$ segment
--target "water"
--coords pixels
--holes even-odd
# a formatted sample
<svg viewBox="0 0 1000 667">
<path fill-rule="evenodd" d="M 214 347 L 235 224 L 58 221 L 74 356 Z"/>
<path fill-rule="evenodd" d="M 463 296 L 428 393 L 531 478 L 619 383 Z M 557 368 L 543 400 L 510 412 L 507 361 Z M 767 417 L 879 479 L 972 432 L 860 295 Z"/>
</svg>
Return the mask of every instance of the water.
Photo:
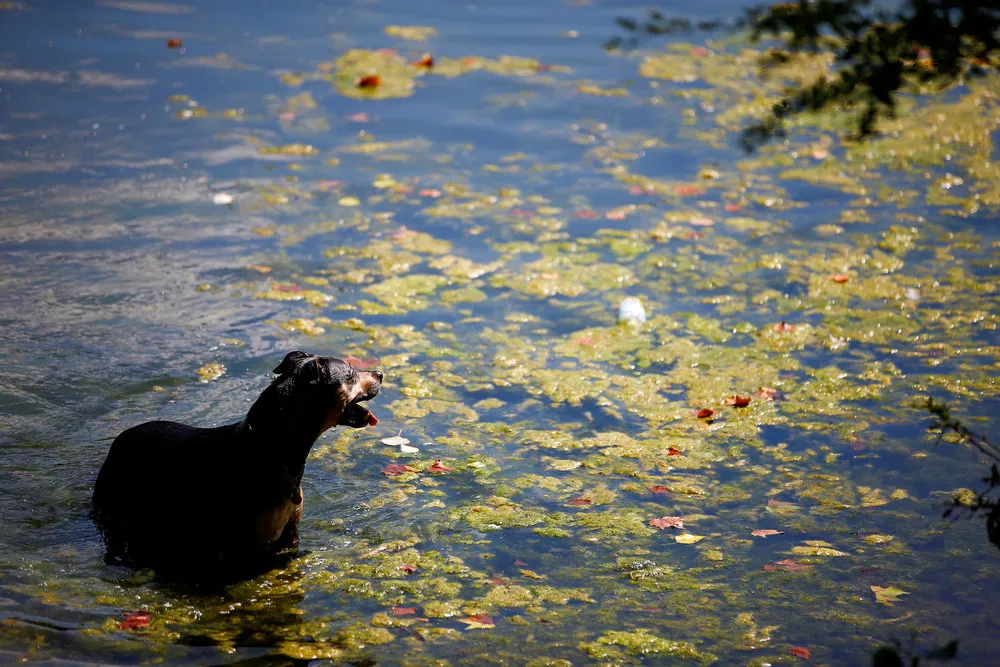
<svg viewBox="0 0 1000 667">
<path fill-rule="evenodd" d="M 938 516 L 956 488 L 978 489 L 988 463 L 965 446 L 935 443 L 923 397 L 943 399 L 977 433 L 996 433 L 996 216 L 985 205 L 967 219 L 948 214 L 993 182 L 966 174 L 978 151 L 991 152 L 989 131 L 949 155 L 897 168 L 889 153 L 907 145 L 840 146 L 838 132 L 810 128 L 752 158 L 741 153 L 724 117 L 748 90 L 735 63 L 688 83 L 640 76 L 643 57 L 668 52 L 697 64 L 704 55 L 664 38 L 628 55 L 603 51 L 618 15 L 642 16 L 642 9 L 619 3 L 160 3 L 107 1 L 92 4 L 36 2 L 0 10 L 0 342 L 0 662 L 217 664 L 333 661 L 576 664 L 591 661 L 757 664 L 797 661 L 788 648 L 803 647 L 828 664 L 864 664 L 878 645 L 917 638 L 916 650 L 959 640 L 959 664 L 986 665 L 995 647 L 996 551 L 978 518 L 948 523 Z M 194 586 L 103 563 L 103 546 L 87 515 L 93 479 L 115 434 L 154 417 L 208 426 L 238 420 L 269 380 L 267 373 L 291 349 L 377 360 L 387 377 L 374 430 L 324 435 L 307 466 L 301 555 L 284 568 L 226 589 Z M 397 49 L 404 80 L 419 72 L 409 96 L 366 100 L 347 77 L 340 90 L 329 80 L 347 49 Z M 940 136 L 919 135 L 921 120 L 899 128 L 902 144 L 949 143 L 951 128 L 977 127 L 963 107 L 948 107 Z M 614 324 L 623 297 L 639 296 L 650 319 L 636 332 Z M 787 172 L 832 164 L 847 176 L 811 184 Z M 385 34 L 388 25 L 435 27 L 423 43 Z M 399 432 L 422 450 L 410 459 L 378 441 Z M 691 19 L 733 14 L 738 3 L 701 3 Z M 148 628 L 122 629 L 122 612 L 150 611 Z M 995 81 L 976 89 L 988 128 Z M 220 378 L 201 383 L 196 371 L 212 361 L 227 368 Z M 686 529 L 651 529 L 650 519 L 682 516 Z M 881 605 L 872 586 L 908 592 Z M 417 474 L 382 475 L 392 462 L 412 465 Z M 763 567 L 787 559 L 810 569 L 789 572 Z M 436 61 L 429 74 L 410 64 L 427 51 Z M 746 409 L 724 404 L 732 394 L 752 398 Z M 832 142 L 826 160 L 814 149 L 821 136 Z M 735 53 L 742 44 L 718 42 L 716 53 Z M 940 186 L 947 173 L 964 174 L 965 182 Z M 759 395 L 761 385 L 779 389 L 778 401 Z M 386 75 L 378 94 L 397 90 Z M 438 459 L 452 470 L 427 470 Z"/>
</svg>

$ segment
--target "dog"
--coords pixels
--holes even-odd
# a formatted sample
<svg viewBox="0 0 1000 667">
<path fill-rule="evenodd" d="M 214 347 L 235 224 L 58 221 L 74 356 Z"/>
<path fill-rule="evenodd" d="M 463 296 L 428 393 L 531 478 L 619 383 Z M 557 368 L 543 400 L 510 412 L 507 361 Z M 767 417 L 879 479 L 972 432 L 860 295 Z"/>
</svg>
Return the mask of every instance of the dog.
<svg viewBox="0 0 1000 667">
<path fill-rule="evenodd" d="M 260 395 L 242 421 L 215 428 L 199 428 L 165 420 L 145 423 L 122 432 L 113 442 L 95 483 L 92 501 L 92 517 L 104 539 L 109 562 L 187 569 L 191 567 L 219 571 L 253 564 L 298 546 L 298 528 L 303 506 L 301 483 L 309 450 L 321 434 L 338 425 L 357 428 L 375 425 L 378 420 L 361 402 L 373 399 L 379 392 L 383 378 L 382 371 L 355 369 L 343 360 L 293 351 L 273 370 L 277 377 Z"/>
</svg>

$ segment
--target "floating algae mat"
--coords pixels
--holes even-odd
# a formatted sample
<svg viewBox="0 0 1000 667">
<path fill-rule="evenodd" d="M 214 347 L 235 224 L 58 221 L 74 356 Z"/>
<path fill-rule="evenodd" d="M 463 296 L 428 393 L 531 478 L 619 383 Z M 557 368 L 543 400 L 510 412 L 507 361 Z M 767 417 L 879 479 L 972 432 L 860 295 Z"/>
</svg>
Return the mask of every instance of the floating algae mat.
<svg viewBox="0 0 1000 667">
<path fill-rule="evenodd" d="M 0 140 L 6 196 L 0 198 L 5 363 L 0 371 L 0 663 L 523 664 L 868 664 L 880 645 L 918 656 L 954 640 L 966 664 L 990 664 L 999 627 L 989 606 L 1000 587 L 997 552 L 975 507 L 990 463 L 956 431 L 935 429 L 927 399 L 947 405 L 969 434 L 996 442 L 1000 172 L 995 157 L 1000 81 L 987 77 L 930 99 L 905 98 L 876 141 L 849 141 L 854 116 L 841 112 L 797 117 L 787 138 L 745 155 L 736 135 L 791 84 L 830 70 L 823 54 L 791 60 L 761 77 L 756 48 L 738 36 L 687 43 L 662 37 L 633 52 L 604 52 L 597 45 L 616 32 L 614 9 L 575 2 L 541 9 L 528 2 L 457 9 L 389 1 L 354 6 L 249 12 L 234 3 L 99 3 L 101 12 L 68 17 L 86 36 L 47 60 L 19 44 L 51 39 L 52 7 L 40 2 L 4 12 L 0 83 L 10 104 Z M 306 469 L 300 554 L 255 578 L 212 588 L 110 564 L 87 516 L 91 484 L 112 437 L 128 426 L 159 417 L 208 427 L 240 419 L 283 354 L 299 348 L 385 372 L 376 428 L 331 431 L 316 444 Z M 641 300 L 645 321 L 616 322 L 624 297 Z"/>
</svg>

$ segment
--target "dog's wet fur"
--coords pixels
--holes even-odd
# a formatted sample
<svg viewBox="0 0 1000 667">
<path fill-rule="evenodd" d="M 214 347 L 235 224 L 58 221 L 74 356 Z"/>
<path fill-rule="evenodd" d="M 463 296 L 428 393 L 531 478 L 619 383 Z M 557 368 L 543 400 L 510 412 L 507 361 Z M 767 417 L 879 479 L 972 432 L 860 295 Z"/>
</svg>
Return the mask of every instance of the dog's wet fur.
<svg viewBox="0 0 1000 667">
<path fill-rule="evenodd" d="M 343 360 L 296 351 L 288 354 L 274 371 L 277 377 L 261 394 L 242 421 L 215 428 L 200 428 L 167 421 L 148 422 L 124 431 L 114 441 L 97 478 L 92 501 L 92 518 L 106 541 L 108 561 L 175 570 L 231 571 L 257 567 L 282 552 L 298 547 L 298 526 L 303 506 L 301 482 L 309 450 L 323 432 L 338 425 L 360 428 L 378 421 L 360 402 L 374 398 L 381 388 L 382 372 L 356 369 Z"/>
</svg>

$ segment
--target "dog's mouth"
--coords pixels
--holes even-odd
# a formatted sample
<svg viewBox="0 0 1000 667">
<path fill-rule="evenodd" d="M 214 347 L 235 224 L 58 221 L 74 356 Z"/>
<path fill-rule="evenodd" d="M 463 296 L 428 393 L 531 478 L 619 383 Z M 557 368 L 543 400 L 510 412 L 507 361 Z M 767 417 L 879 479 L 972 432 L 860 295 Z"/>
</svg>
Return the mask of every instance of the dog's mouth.
<svg viewBox="0 0 1000 667">
<path fill-rule="evenodd" d="M 347 406 L 343 412 L 340 419 L 339 424 L 345 426 L 356 428 L 362 428 L 368 426 L 375 426 L 378 422 L 377 417 L 363 405 L 359 403 L 352 403 Z"/>
</svg>

